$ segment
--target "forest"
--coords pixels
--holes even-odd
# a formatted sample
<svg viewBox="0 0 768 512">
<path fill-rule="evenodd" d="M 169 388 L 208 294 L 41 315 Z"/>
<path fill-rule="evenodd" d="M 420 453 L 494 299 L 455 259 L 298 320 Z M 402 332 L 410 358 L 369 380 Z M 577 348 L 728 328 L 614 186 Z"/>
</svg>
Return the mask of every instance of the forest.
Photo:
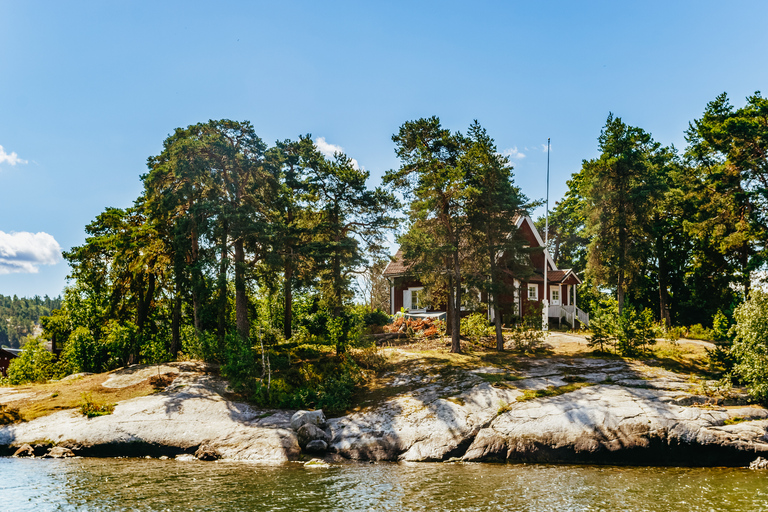
<svg viewBox="0 0 768 512">
<path fill-rule="evenodd" d="M 429 286 L 426 299 L 450 305 L 445 331 L 452 352 L 462 351 L 462 326 L 458 315 L 450 314 L 466 305 L 469 286 L 485 291 L 492 304 L 504 290 L 505 273 L 524 281 L 533 271 L 527 259 L 532 250 L 514 235 L 513 218 L 542 204 L 526 197 L 516 185 L 511 161 L 499 153 L 491 136 L 475 121 L 464 134 L 448 130 L 434 117 L 405 122 L 392 138 L 401 166 L 385 173 L 381 186 L 368 185 L 370 174 L 347 155 L 323 156 L 308 135 L 267 145 L 256 134 L 251 123 L 220 120 L 179 128 L 164 141 L 162 153 L 148 158 L 142 193 L 130 208 L 108 208 L 86 226 L 86 243 L 63 253 L 72 270 L 60 307 L 42 318 L 44 335 L 63 351 L 56 372 L 103 371 L 128 364 L 190 357 L 221 362 L 222 372 L 257 401 L 273 405 L 344 407 L 365 363 L 346 354 L 371 343 L 364 333 L 388 322 L 388 283 L 380 276 L 389 259 L 387 237 L 396 234 L 408 262 Z M 737 307 L 748 297 L 765 266 L 765 242 L 768 231 L 768 101 L 757 92 L 736 109 L 724 93 L 707 104 L 701 117 L 690 122 L 684 151 L 656 142 L 651 134 L 610 114 L 597 139 L 599 157 L 584 161 L 568 182 L 568 191 L 549 216 L 549 249 L 560 268 L 573 268 L 585 279 L 578 292 L 580 307 L 599 315 L 647 310 L 662 330 L 697 324 L 727 333 Z M 500 314 L 489 328 L 500 351 L 505 344 Z M 316 360 L 315 367 L 291 362 Z M 725 351 L 734 337 L 725 334 Z M 335 359 L 315 359 L 330 352 Z"/>
<path fill-rule="evenodd" d="M 6 296 L 0 294 L 0 319 L 4 319 L 0 323 L 0 346 L 6 346 L 10 348 L 19 348 L 27 336 L 34 334 L 35 325 L 40 325 L 40 317 L 50 315 L 52 311 L 61 307 L 62 301 L 60 297 L 52 299 L 47 295 L 42 298 L 37 296 L 30 299 Z"/>
</svg>

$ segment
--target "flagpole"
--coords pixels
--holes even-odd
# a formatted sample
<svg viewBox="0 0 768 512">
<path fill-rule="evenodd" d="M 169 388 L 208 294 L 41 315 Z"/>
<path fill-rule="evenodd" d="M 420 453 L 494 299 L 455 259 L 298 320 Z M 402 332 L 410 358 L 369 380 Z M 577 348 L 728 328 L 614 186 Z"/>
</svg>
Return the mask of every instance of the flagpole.
<svg viewBox="0 0 768 512">
<path fill-rule="evenodd" d="M 546 185 L 546 203 L 545 226 L 544 266 L 544 289 L 543 312 L 543 330 L 548 331 L 549 320 L 548 319 L 549 298 L 548 275 L 548 224 L 549 188 L 550 160 L 550 138 L 548 138 L 547 147 L 547 162 Z"/>
</svg>

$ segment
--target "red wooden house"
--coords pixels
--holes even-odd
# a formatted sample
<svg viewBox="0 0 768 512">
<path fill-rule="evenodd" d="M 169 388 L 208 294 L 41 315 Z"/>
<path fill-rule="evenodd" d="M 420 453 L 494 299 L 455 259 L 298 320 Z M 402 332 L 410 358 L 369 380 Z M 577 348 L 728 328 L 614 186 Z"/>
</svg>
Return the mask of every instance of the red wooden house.
<svg viewBox="0 0 768 512">
<path fill-rule="evenodd" d="M 12 359 L 16 358 L 21 351 L 20 349 L 0 348 L 0 372 L 4 377 L 7 376 L 7 371 L 9 366 Z"/>
<path fill-rule="evenodd" d="M 558 322 L 565 321 L 572 326 L 581 325 L 586 326 L 589 322 L 588 314 L 579 309 L 576 305 L 577 296 L 576 287 L 582 282 L 572 269 L 558 269 L 554 261 L 544 247 L 544 243 L 529 216 L 518 216 L 516 220 L 517 229 L 531 247 L 540 247 L 544 249 L 531 255 L 531 263 L 534 268 L 534 274 L 524 280 L 512 279 L 514 294 L 501 297 L 503 321 L 514 316 L 520 316 L 530 311 L 533 303 L 540 304 L 548 311 L 549 320 Z M 424 287 L 417 275 L 410 272 L 403 258 L 402 251 L 398 250 L 395 256 L 383 273 L 390 283 L 390 313 L 394 314 L 404 308 L 407 313 L 420 316 L 438 316 L 445 313 L 444 308 L 429 309 L 422 304 L 424 297 Z M 545 290 L 544 275 L 545 263 L 547 267 L 547 285 Z M 489 318 L 492 318 L 492 310 L 489 310 Z M 548 304 L 543 303 L 546 297 Z"/>
</svg>

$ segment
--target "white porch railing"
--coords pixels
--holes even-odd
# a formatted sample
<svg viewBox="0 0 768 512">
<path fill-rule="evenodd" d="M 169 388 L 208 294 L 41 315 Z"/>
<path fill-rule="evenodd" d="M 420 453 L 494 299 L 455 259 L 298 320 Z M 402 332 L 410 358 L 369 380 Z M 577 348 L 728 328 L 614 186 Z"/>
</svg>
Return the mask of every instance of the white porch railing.
<svg viewBox="0 0 768 512">
<path fill-rule="evenodd" d="M 588 327 L 589 325 L 589 314 L 573 305 L 549 305 L 549 318 L 564 319 L 573 327 L 575 324 L 575 320 L 578 320 L 581 326 Z"/>
</svg>

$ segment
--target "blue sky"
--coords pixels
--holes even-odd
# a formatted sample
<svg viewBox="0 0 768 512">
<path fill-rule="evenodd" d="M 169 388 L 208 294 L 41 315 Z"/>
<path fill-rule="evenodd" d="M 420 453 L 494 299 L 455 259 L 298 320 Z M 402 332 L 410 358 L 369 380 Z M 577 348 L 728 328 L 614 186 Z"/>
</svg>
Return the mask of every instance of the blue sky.
<svg viewBox="0 0 768 512">
<path fill-rule="evenodd" d="M 464 131 L 476 118 L 513 158 L 517 183 L 530 198 L 545 197 L 546 139 L 551 137 L 551 202 L 563 196 L 569 176 L 580 169 L 581 161 L 597 156 L 597 138 L 609 112 L 652 133 L 656 140 L 684 149 L 684 131 L 718 93 L 727 92 L 736 106 L 757 89 L 768 92 L 768 1 L 525 2 L 190 2 L 47 2 L 0 0 L 0 295 L 59 295 L 69 268 L 56 254 L 84 242 L 84 226 L 107 207 L 129 207 L 141 191 L 140 175 L 146 171 L 146 158 L 159 153 L 163 140 L 174 128 L 212 119 L 250 120 L 267 143 L 308 133 L 342 149 L 372 173 L 371 185 L 378 184 L 385 170 L 398 167 L 391 138 L 403 122 L 425 116 L 438 115 L 447 128 Z"/>
</svg>

